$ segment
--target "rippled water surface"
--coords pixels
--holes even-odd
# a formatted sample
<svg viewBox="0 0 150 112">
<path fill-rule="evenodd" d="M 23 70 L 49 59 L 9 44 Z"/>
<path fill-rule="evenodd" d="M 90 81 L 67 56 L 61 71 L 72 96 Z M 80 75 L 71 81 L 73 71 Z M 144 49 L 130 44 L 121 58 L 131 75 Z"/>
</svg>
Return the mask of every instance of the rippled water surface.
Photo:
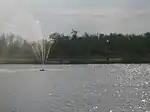
<svg viewBox="0 0 150 112">
<path fill-rule="evenodd" d="M 42 67 L 39 65 L 0 65 L 0 112 L 150 112 L 150 65 L 119 65 L 112 65 L 48 65 L 43 67 L 47 70 L 43 72 L 38 71 Z"/>
</svg>

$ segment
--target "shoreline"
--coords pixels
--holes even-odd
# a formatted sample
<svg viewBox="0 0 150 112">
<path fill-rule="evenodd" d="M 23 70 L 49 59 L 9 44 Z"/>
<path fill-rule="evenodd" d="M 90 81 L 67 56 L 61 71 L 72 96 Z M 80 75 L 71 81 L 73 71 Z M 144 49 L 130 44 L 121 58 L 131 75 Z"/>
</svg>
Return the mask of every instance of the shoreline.
<svg viewBox="0 0 150 112">
<path fill-rule="evenodd" d="M 65 65 L 71 64 L 75 65 L 80 64 L 150 64 L 150 60 L 140 61 L 139 59 L 138 61 L 136 60 L 126 59 L 126 60 L 118 58 L 111 58 L 108 60 L 104 58 L 100 58 L 98 59 L 53 59 L 49 60 L 44 64 L 47 65 L 56 65 L 67 64 Z M 10 60 L 4 59 L 6 60 L 0 60 L 0 64 L 38 64 L 36 65 L 40 64 L 41 64 L 41 63 L 34 59 L 8 59 Z"/>
</svg>

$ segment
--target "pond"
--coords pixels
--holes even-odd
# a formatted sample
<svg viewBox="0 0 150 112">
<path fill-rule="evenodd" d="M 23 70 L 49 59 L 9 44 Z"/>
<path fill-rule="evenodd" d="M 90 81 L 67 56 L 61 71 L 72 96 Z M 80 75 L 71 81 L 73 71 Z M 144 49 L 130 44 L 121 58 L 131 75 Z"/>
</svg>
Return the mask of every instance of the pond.
<svg viewBox="0 0 150 112">
<path fill-rule="evenodd" d="M 42 66 L 47 70 L 42 72 L 40 70 L 42 65 L 0 65 L 0 112 L 122 112 L 120 111 L 129 112 L 146 112 L 150 111 L 150 66 L 147 64 L 136 65 L 134 64 L 112 64 L 108 65 L 48 65 Z"/>
</svg>

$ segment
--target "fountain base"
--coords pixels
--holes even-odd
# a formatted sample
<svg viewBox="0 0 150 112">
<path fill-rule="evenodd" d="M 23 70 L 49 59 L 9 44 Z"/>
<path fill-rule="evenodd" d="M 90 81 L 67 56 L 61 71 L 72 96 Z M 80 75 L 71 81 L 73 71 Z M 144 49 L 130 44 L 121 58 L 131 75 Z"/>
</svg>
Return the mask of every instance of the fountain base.
<svg viewBox="0 0 150 112">
<path fill-rule="evenodd" d="M 44 69 L 40 69 L 40 71 L 47 71 Z"/>
</svg>

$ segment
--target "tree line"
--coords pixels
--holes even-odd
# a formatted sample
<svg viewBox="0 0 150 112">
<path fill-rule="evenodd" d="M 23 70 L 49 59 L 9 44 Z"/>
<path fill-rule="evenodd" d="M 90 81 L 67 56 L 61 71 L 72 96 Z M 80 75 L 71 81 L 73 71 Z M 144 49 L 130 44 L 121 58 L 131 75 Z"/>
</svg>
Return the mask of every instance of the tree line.
<svg viewBox="0 0 150 112">
<path fill-rule="evenodd" d="M 150 34 L 149 32 L 142 34 L 137 35 L 135 34 L 123 34 L 111 33 L 107 35 L 105 34 L 98 34 L 100 33 L 94 34 L 90 34 L 86 32 L 82 36 L 78 36 L 77 31 L 74 31 L 73 29 L 71 36 L 67 36 L 63 34 L 55 33 L 54 33 L 48 37 L 51 38 L 53 38 L 55 41 L 52 47 L 51 51 L 51 55 L 49 55 L 49 58 L 94 58 L 103 58 L 108 56 L 112 58 L 119 58 L 138 59 L 146 59 L 150 58 Z"/>
<path fill-rule="evenodd" d="M 21 37 L 19 36 L 17 36 L 13 34 L 2 34 L 0 37 L 0 57 L 3 58 L 1 57 L 6 58 L 33 58 L 35 57 L 33 51 L 32 52 L 32 47 L 29 42 L 28 42 Z"/>
<path fill-rule="evenodd" d="M 46 48 L 47 51 L 51 46 L 50 53 L 47 59 L 95 59 L 108 57 L 113 58 L 120 58 L 137 59 L 137 60 L 141 59 L 145 60 L 150 58 L 150 34 L 149 32 L 142 34 L 122 34 L 114 33 L 106 34 L 98 33 L 94 34 L 90 34 L 86 32 L 82 35 L 78 36 L 78 31 L 74 30 L 72 30 L 71 35 L 66 35 L 58 33 L 54 33 L 49 36 L 48 38 L 54 41 L 52 42 L 48 41 L 50 40 L 45 40 Z M 10 35 L 1 35 L 0 38 L 0 55 L 3 56 L 19 56 L 31 58 L 35 57 L 34 53 L 33 53 L 31 44 L 29 43 L 25 40 L 18 36 L 12 34 Z"/>
</svg>

